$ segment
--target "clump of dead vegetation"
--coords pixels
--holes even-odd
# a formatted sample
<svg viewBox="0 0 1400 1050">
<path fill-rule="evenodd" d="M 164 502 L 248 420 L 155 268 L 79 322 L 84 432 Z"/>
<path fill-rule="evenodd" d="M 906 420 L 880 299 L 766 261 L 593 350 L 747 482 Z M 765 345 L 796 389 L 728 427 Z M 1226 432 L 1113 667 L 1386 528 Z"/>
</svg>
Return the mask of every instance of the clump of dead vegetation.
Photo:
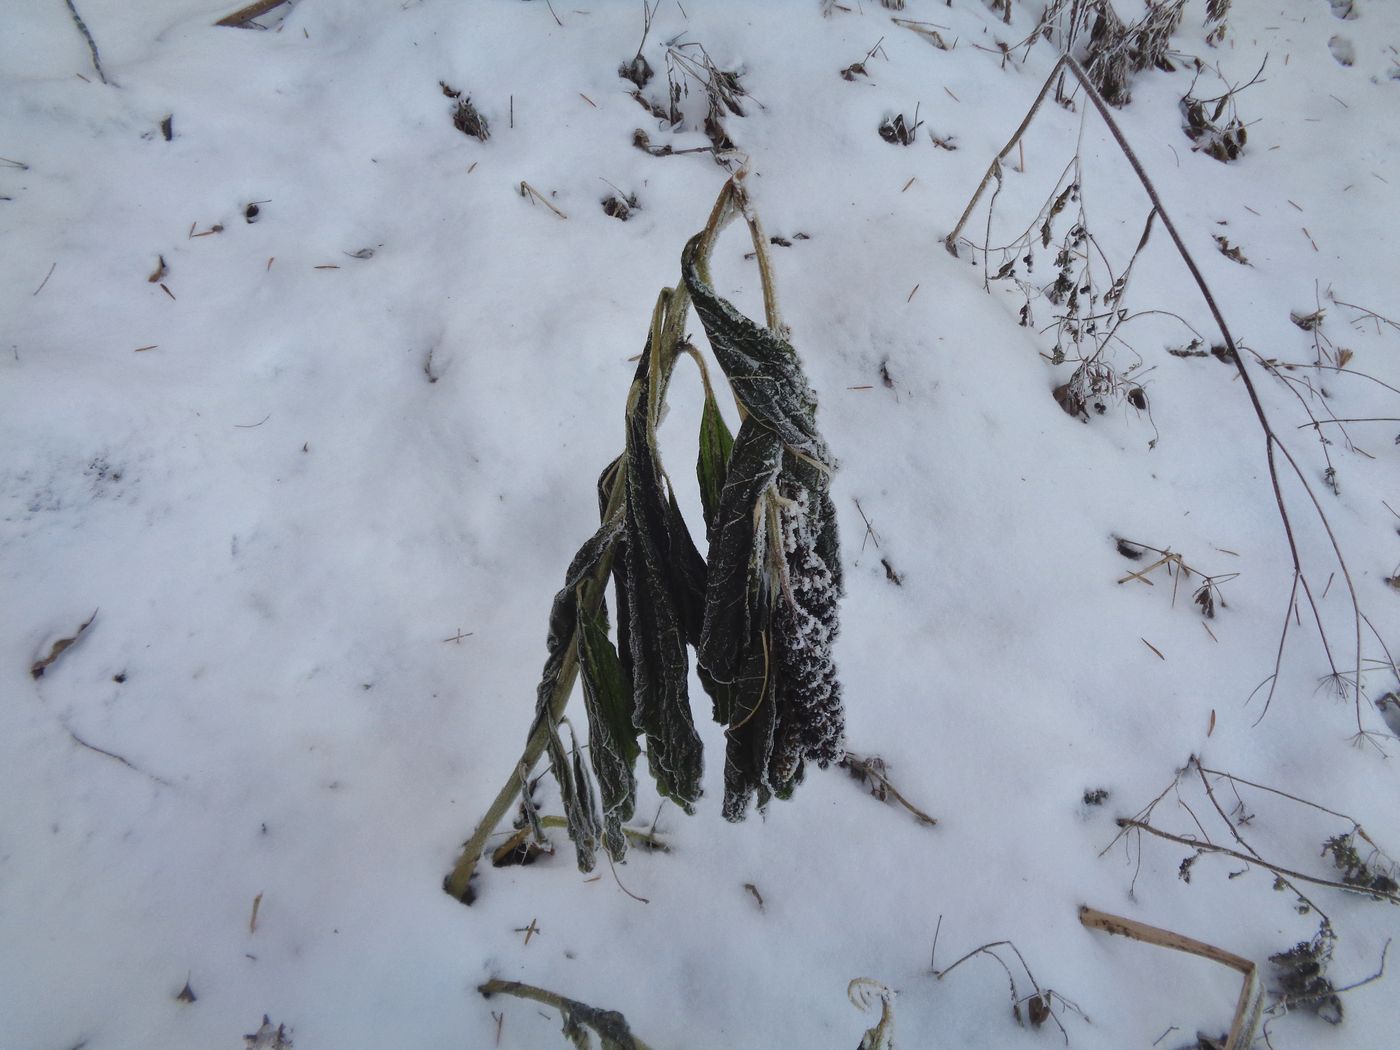
<svg viewBox="0 0 1400 1050">
<path fill-rule="evenodd" d="M 464 134 L 484 142 L 490 138 L 489 122 L 472 102 L 470 97 L 440 80 L 439 85 L 444 95 L 455 102 L 452 114 L 453 125 Z"/>
<path fill-rule="evenodd" d="M 1240 92 L 1261 81 L 1264 64 L 1246 84 L 1230 86 L 1218 96 L 1202 98 L 1195 95 L 1196 85 L 1206 66 L 1196 59 L 1196 75 L 1180 103 L 1184 121 L 1183 129 L 1193 143 L 1193 150 L 1201 152 L 1225 164 L 1240 157 L 1247 141 L 1247 130 L 1237 111 L 1236 97 Z"/>
<path fill-rule="evenodd" d="M 647 90 L 657 75 L 644 53 L 659 0 L 651 6 L 645 6 L 642 39 L 634 56 L 619 66 L 618 75 L 635 85 L 630 95 L 668 131 L 702 130 L 710 144 L 709 150 L 720 165 L 732 169 L 735 165 L 735 145 L 728 133 L 726 122 L 729 116 L 744 117 L 746 104 L 756 104 L 741 83 L 742 71 L 725 69 L 716 63 L 702 43 L 677 38 L 665 44 L 660 61 L 665 73 L 666 88 L 664 100 L 647 94 Z M 633 144 L 655 156 L 704 151 L 704 149 L 677 150 L 669 146 L 652 146 L 648 133 L 639 129 L 634 135 Z M 688 104 L 692 97 L 701 101 L 700 111 Z"/>
</svg>

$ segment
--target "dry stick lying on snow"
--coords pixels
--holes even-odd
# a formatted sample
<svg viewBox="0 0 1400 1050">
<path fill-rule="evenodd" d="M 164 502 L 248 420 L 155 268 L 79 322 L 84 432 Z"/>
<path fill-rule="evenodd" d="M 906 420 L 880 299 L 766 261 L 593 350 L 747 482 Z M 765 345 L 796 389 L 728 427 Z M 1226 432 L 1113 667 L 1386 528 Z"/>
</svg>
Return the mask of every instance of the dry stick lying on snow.
<svg viewBox="0 0 1400 1050">
<path fill-rule="evenodd" d="M 289 1 L 287 0 L 256 0 L 256 2 L 249 4 L 214 23 L 216 27 L 241 27 L 254 19 Z"/>
<path fill-rule="evenodd" d="M 1278 681 L 1289 624 L 1300 585 L 1309 601 L 1333 678 L 1345 688 L 1349 683 L 1335 662 L 1319 611 L 1303 569 L 1291 519 L 1285 502 L 1275 458 L 1275 449 L 1283 455 L 1315 509 L 1343 575 L 1348 590 L 1353 613 L 1355 664 L 1351 679 L 1358 732 L 1352 739 L 1369 741 L 1372 734 L 1363 728 L 1361 716 L 1362 630 L 1363 617 L 1354 583 L 1329 519 L 1299 464 L 1278 436 L 1268 418 L 1248 370 L 1216 300 L 1145 171 L 1110 112 L 1109 107 L 1080 64 L 1070 54 L 1063 54 L 1057 61 L 1021 123 L 1002 151 L 995 157 L 952 232 L 944 240 L 945 249 L 957 257 L 957 239 L 984 191 L 999 169 L 1001 160 L 1018 144 L 1062 69 L 1068 69 L 1082 86 L 1141 183 L 1152 204 L 1197 285 L 1223 337 L 1266 438 L 1266 456 L 1271 484 L 1293 563 L 1294 576 L 1272 674 L 1265 680 L 1270 686 L 1260 718 L 1267 712 Z"/>
<path fill-rule="evenodd" d="M 1081 906 L 1079 913 L 1080 921 L 1085 927 L 1206 958 L 1236 970 L 1244 976 L 1235 1014 L 1224 1050 L 1246 1050 L 1251 1044 L 1262 1013 L 1263 989 L 1257 978 L 1257 966 L 1250 960 L 1192 938 L 1125 918 L 1101 912 L 1088 906 Z"/>
</svg>

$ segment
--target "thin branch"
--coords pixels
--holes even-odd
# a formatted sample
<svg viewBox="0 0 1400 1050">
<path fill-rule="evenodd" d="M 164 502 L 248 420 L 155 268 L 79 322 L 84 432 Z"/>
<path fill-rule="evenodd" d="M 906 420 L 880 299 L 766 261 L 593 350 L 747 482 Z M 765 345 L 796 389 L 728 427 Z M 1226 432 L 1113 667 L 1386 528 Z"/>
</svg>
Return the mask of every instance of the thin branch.
<svg viewBox="0 0 1400 1050">
<path fill-rule="evenodd" d="M 1261 863 L 1265 863 L 1260 855 L 1244 839 L 1218 802 L 1204 770 L 1197 758 L 1193 756 L 1191 763 L 1196 770 L 1209 800 L 1234 839 L 1238 843 Z M 1278 876 L 1297 897 L 1320 915 L 1330 926 L 1331 920 L 1312 900 L 1302 893 L 1289 881 Z"/>
<path fill-rule="evenodd" d="M 890 795 L 920 823 L 926 826 L 936 826 L 938 821 L 907 800 L 894 786 L 875 763 L 848 751 L 840 763 L 862 779 L 872 779 L 878 783 L 882 800 L 884 793 Z"/>
<path fill-rule="evenodd" d="M 1145 831 L 1155 836 L 1187 846 L 1198 851 L 1223 854 L 1248 863 L 1257 864 L 1287 878 L 1294 878 L 1314 884 L 1400 904 L 1400 895 L 1376 889 L 1372 889 L 1317 877 L 1293 870 L 1252 855 L 1211 843 L 1176 835 L 1162 830 L 1148 823 L 1130 818 L 1120 818 L 1117 823 L 1120 827 Z"/>
<path fill-rule="evenodd" d="M 1081 84 L 1141 184 L 1188 269 L 1224 339 L 1266 439 L 1266 459 L 1275 502 L 1282 522 L 1295 574 L 1294 589 L 1304 574 L 1294 528 L 1283 494 L 1275 454 L 1276 448 L 1286 460 L 1317 512 L 1347 586 L 1353 611 L 1356 659 L 1355 686 L 1358 729 L 1365 735 L 1361 723 L 1361 610 L 1356 588 L 1334 531 L 1304 472 L 1277 434 L 1268 417 L 1240 350 L 1217 302 L 1187 246 L 1171 220 L 1153 184 L 1102 97 L 1078 61 L 1066 52 L 1059 57 L 1027 114 L 1003 150 L 993 160 L 954 230 L 944 240 L 945 247 L 956 256 L 956 240 L 972 211 L 1005 157 L 1022 137 L 1062 69 L 1068 69 Z M 1278 666 L 1269 680 L 1269 693 L 1265 703 L 1265 711 L 1279 682 Z M 1317 623 L 1322 632 L 1320 616 Z M 1349 371 L 1338 367 L 1334 371 Z"/>
<path fill-rule="evenodd" d="M 110 84 L 102 68 L 97 46 L 91 34 L 77 10 L 72 0 L 64 0 L 77 27 L 84 37 L 90 50 L 92 63 L 103 85 Z"/>
<path fill-rule="evenodd" d="M 97 754 L 113 759 L 135 772 L 157 783 L 168 787 L 173 786 L 170 781 L 149 772 L 137 766 L 121 755 L 107 750 L 92 744 L 80 737 L 65 723 L 61 723 L 68 736 L 78 745 Z"/>
<path fill-rule="evenodd" d="M 996 155 L 989 166 L 986 173 L 955 227 L 944 240 L 944 245 L 951 255 L 957 256 L 956 242 L 958 237 L 990 180 L 999 169 L 1001 160 L 1007 156 L 1020 140 L 1036 115 L 1051 87 L 1055 77 L 1065 63 L 1068 56 L 1063 54 L 1055 65 L 1020 125 L 1000 153 Z"/>
</svg>

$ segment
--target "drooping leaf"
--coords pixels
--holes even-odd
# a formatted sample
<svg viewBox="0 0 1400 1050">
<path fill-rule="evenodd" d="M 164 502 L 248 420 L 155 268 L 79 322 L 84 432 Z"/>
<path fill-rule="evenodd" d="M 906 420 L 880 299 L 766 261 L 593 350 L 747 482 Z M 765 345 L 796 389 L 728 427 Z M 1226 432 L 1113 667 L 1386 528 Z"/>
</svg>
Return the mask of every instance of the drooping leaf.
<svg viewBox="0 0 1400 1050">
<path fill-rule="evenodd" d="M 575 555 L 566 572 L 564 585 L 554 598 L 550 612 L 547 645 L 548 656 L 537 692 L 537 703 L 535 719 L 531 732 L 541 723 L 549 720 L 549 710 L 578 621 L 578 590 L 580 585 L 614 550 L 623 533 L 623 516 L 619 514 L 602 524 L 595 534 L 587 540 Z"/>
<path fill-rule="evenodd" d="M 815 426 L 816 401 L 793 347 L 777 333 L 750 320 L 716 292 L 700 272 L 703 235 L 698 235 L 688 243 L 681 259 L 684 281 L 718 362 L 730 381 L 736 397 L 752 415 L 775 432 L 785 445 L 822 462 L 828 457 Z"/>
<path fill-rule="evenodd" d="M 621 860 L 626 853 L 626 839 L 621 826 L 634 815 L 636 795 L 635 764 L 640 752 L 632 719 L 633 699 L 631 683 L 622 666 L 617 651 L 608 637 L 606 619 L 602 616 L 583 616 L 579 636 L 579 661 L 589 728 L 590 758 L 598 782 L 601 805 L 603 843 L 614 860 Z"/>
<path fill-rule="evenodd" d="M 548 728 L 547 751 L 560 791 L 569 836 L 575 847 L 578 867 L 581 872 L 588 873 L 594 869 L 599 836 L 599 820 L 590 782 L 583 765 L 576 738 L 573 742 L 572 756 L 566 753 L 556 725 L 551 723 Z"/>
<path fill-rule="evenodd" d="M 625 508 L 625 587 L 634 700 L 633 721 L 646 734 L 648 762 L 659 791 L 689 812 L 701 792 L 702 748 L 689 707 L 687 639 L 698 630 L 701 596 L 692 589 L 703 586 L 704 565 L 666 491 L 648 405 L 660 400 L 643 395 L 665 380 L 649 364 L 661 355 L 643 353 L 637 379 L 627 418 L 627 468 Z"/>
<path fill-rule="evenodd" d="M 744 655 L 756 636 L 755 612 L 766 592 L 761 572 L 766 533 L 762 527 L 760 501 L 774 485 L 782 464 L 782 446 L 775 434 L 752 417 L 742 425 L 733 447 L 711 537 L 704 627 L 697 656 L 701 665 L 720 682 L 734 682 Z"/>
<path fill-rule="evenodd" d="M 579 592 L 594 585 L 588 579 L 614 551 L 623 529 L 622 514 L 615 514 L 577 552 L 565 575 L 565 584 L 556 595 L 551 609 L 547 642 L 548 655 L 537 692 L 537 705 L 531 736 L 542 726 L 548 731 L 546 749 L 554 778 L 559 785 L 569 826 L 569 834 L 576 847 L 580 869 L 591 872 L 598 835 L 597 816 L 586 812 L 586 791 L 582 801 L 575 774 L 564 752 L 555 724 L 558 713 L 552 710 L 567 660 L 577 659 L 576 633 L 579 623 Z"/>
</svg>

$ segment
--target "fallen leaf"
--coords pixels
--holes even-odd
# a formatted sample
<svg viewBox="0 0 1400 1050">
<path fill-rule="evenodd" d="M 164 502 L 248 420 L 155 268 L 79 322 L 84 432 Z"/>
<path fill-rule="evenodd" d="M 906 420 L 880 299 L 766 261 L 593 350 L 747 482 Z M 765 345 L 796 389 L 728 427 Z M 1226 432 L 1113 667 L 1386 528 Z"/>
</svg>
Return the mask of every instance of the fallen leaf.
<svg viewBox="0 0 1400 1050">
<path fill-rule="evenodd" d="M 93 614 L 83 623 L 79 627 L 72 637 L 64 638 L 54 642 L 48 655 L 32 665 L 30 671 L 32 677 L 36 680 L 44 675 L 47 668 L 51 665 L 71 647 L 76 643 L 83 634 L 92 624 L 97 614 L 95 609 Z"/>
</svg>

